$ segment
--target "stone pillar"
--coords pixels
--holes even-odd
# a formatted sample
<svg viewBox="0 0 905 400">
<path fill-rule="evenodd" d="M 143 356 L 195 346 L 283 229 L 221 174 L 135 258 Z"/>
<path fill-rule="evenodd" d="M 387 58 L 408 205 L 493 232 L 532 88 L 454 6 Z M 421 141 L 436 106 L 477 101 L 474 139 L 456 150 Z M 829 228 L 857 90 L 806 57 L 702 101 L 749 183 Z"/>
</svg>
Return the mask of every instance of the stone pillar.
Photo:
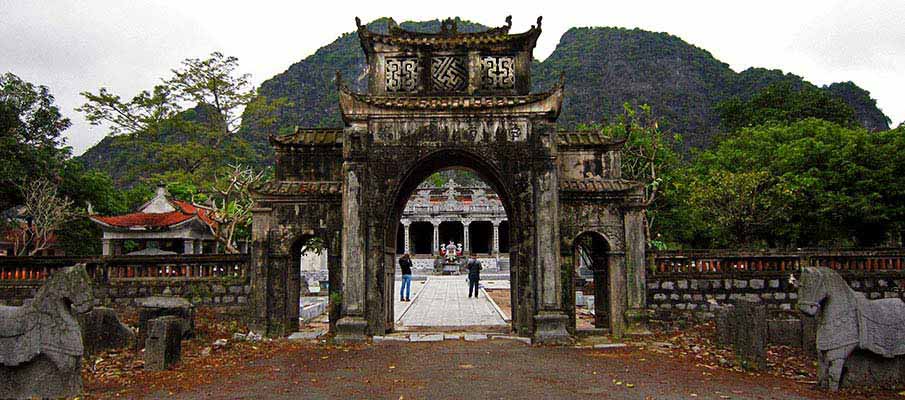
<svg viewBox="0 0 905 400">
<path fill-rule="evenodd" d="M 402 220 L 401 222 L 404 228 L 404 253 L 409 255 L 410 251 L 410 230 L 411 220 Z"/>
<path fill-rule="evenodd" d="M 645 334 L 650 333 L 647 329 L 646 290 L 645 265 L 646 261 L 646 244 L 643 209 L 639 207 L 630 207 L 625 210 L 625 254 L 626 308 L 625 317 L 627 325 L 626 334 Z"/>
<path fill-rule="evenodd" d="M 183 254 L 188 255 L 194 254 L 195 245 L 195 241 L 192 239 L 184 239 L 184 249 Z"/>
<path fill-rule="evenodd" d="M 470 242 L 469 227 L 472 220 L 470 219 L 462 219 L 463 229 L 463 254 L 470 254 Z"/>
<path fill-rule="evenodd" d="M 114 249 L 113 244 L 113 240 L 111 239 L 102 239 L 102 255 L 107 256 L 113 255 Z"/>
<path fill-rule="evenodd" d="M 537 312 L 534 317 L 534 341 L 538 343 L 567 343 L 571 338 L 567 328 L 569 318 L 564 309 L 562 298 L 562 283 L 559 248 L 559 242 L 558 179 L 556 169 L 555 157 L 548 155 L 543 161 L 543 168 L 538 168 L 534 174 L 535 229 L 534 242 L 536 253 L 534 269 L 537 298 Z M 553 147 L 552 139 L 544 137 L 545 145 Z"/>
<path fill-rule="evenodd" d="M 432 255 L 436 256 L 440 254 L 439 230 L 439 226 L 441 221 L 437 219 L 430 221 L 433 225 L 433 234 L 432 251 Z"/>
<path fill-rule="evenodd" d="M 345 161 L 343 167 L 344 182 L 343 186 L 342 207 L 343 224 L 342 229 L 342 316 L 336 326 L 337 331 L 336 340 L 342 342 L 366 340 L 367 322 L 365 318 L 365 258 L 367 251 L 365 244 L 366 227 L 362 220 L 363 189 L 360 180 L 363 167 L 359 162 Z"/>
<path fill-rule="evenodd" d="M 492 220 L 493 227 L 492 248 L 492 254 L 497 257 L 499 257 L 499 229 L 501 222 L 500 220 Z"/>
<path fill-rule="evenodd" d="M 269 309 L 272 305 L 267 287 L 273 283 L 268 274 L 270 270 L 269 266 L 270 232 L 273 221 L 273 209 L 256 204 L 251 210 L 252 218 L 252 241 L 250 273 L 250 281 L 251 291 L 249 299 L 251 312 L 251 328 L 256 331 L 270 334 L 272 326 L 269 316 Z"/>
</svg>

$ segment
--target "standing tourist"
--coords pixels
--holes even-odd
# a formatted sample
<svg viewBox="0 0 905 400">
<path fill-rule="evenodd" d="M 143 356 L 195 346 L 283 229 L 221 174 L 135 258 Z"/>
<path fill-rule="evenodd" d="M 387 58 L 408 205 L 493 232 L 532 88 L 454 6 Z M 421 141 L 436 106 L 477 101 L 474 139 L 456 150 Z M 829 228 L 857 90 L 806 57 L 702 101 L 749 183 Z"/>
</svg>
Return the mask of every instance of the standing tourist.
<svg viewBox="0 0 905 400">
<path fill-rule="evenodd" d="M 410 300 L 411 283 L 412 273 L 411 269 L 412 263 L 409 254 L 406 253 L 400 258 L 399 263 L 401 271 L 402 277 L 402 282 L 400 290 L 400 301 L 405 302 L 411 301 Z"/>
<path fill-rule="evenodd" d="M 478 292 L 480 277 L 480 272 L 482 269 L 482 265 L 472 253 L 468 259 L 467 263 L 466 268 L 468 272 L 469 292 L 468 298 L 471 298 L 473 292 L 476 299 L 478 296 Z"/>
</svg>

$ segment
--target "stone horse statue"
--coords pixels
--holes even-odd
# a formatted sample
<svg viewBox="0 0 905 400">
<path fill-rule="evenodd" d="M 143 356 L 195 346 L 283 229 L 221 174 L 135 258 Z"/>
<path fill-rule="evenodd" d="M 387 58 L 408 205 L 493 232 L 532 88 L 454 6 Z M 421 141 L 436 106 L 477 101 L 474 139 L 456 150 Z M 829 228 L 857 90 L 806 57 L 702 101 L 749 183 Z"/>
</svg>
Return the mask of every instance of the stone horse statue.
<svg viewBox="0 0 905 400">
<path fill-rule="evenodd" d="M 35 297 L 19 307 L 0 306 L 0 398 L 56 398 L 78 395 L 82 390 L 81 363 L 83 348 L 81 331 L 76 316 L 91 311 L 94 301 L 91 289 L 91 280 L 83 264 L 58 270 L 50 276 L 36 293 Z"/>
<path fill-rule="evenodd" d="M 818 385 L 823 388 L 836 391 L 841 382 L 844 365 L 857 347 L 887 358 L 892 358 L 905 354 L 905 302 L 897 298 L 870 300 L 852 290 L 839 274 L 828 268 L 805 267 L 802 272 L 799 285 L 798 306 L 802 313 L 817 317 L 818 328 L 816 339 L 818 354 Z"/>
</svg>

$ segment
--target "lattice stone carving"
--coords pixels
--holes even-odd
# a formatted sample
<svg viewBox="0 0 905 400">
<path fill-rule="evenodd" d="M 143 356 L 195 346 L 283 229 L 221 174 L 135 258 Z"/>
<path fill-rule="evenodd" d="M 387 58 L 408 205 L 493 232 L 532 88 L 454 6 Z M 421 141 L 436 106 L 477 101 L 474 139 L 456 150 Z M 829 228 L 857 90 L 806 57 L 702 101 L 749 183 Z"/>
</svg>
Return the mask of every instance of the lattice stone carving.
<svg viewBox="0 0 905 400">
<path fill-rule="evenodd" d="M 385 63 L 386 89 L 387 92 L 416 92 L 420 85 L 421 65 L 418 58 L 387 58 Z"/>
<path fill-rule="evenodd" d="M 462 91 L 467 87 L 467 74 L 466 63 L 463 57 L 451 56 L 441 56 L 432 58 L 431 69 L 431 78 L 433 89 L 440 91 L 453 92 Z"/>
<path fill-rule="evenodd" d="M 485 56 L 481 58 L 481 87 L 487 89 L 512 89 L 515 85 L 515 81 L 514 58 L 509 56 Z"/>
</svg>

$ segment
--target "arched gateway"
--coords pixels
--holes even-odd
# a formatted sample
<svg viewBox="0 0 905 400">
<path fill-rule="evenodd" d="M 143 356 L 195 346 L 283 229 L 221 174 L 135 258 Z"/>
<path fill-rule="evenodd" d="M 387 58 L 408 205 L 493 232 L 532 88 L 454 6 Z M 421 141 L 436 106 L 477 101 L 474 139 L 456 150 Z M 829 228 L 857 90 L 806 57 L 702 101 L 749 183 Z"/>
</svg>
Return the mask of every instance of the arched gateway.
<svg viewBox="0 0 905 400">
<path fill-rule="evenodd" d="M 557 132 L 555 123 L 563 101 L 563 84 L 543 93 L 530 93 L 532 53 L 540 32 L 540 20 L 525 33 L 510 34 L 511 24 L 477 33 L 460 33 L 454 20 L 444 21 L 438 33 L 419 33 L 403 30 L 390 20 L 387 33 L 376 33 L 358 22 L 358 33 L 367 59 L 368 93 L 354 93 L 337 77 L 343 129 L 298 129 L 294 134 L 270 138 L 276 150 L 276 179 L 256 191 L 257 201 L 253 214 L 254 265 L 252 278 L 254 323 L 274 336 L 292 331 L 298 320 L 299 273 L 292 254 L 303 238 L 318 237 L 327 249 L 331 298 L 331 327 L 339 340 L 359 340 L 393 329 L 393 289 L 397 227 L 407 199 L 419 183 L 436 170 L 460 166 L 478 173 L 499 195 L 509 217 L 513 331 L 541 342 L 561 342 L 574 333 L 573 249 L 576 237 L 593 231 L 607 241 L 608 319 L 615 335 L 640 327 L 644 306 L 644 244 L 638 184 L 620 179 L 620 144 L 594 133 Z"/>
</svg>

